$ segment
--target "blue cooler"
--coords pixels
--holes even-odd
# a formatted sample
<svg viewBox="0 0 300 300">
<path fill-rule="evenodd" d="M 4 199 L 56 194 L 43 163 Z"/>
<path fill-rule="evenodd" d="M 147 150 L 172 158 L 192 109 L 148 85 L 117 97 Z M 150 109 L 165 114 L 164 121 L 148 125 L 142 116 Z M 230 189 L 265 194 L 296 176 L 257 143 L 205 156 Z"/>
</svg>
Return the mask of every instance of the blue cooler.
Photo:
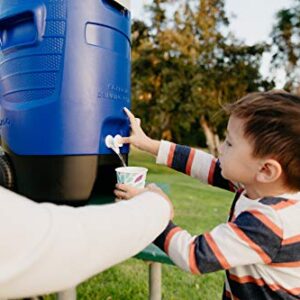
<svg viewBox="0 0 300 300">
<path fill-rule="evenodd" d="M 58 203 L 78 204 L 87 200 L 93 192 L 111 191 L 115 183 L 115 167 L 120 165 L 119 159 L 105 144 L 105 136 L 110 135 L 128 136 L 129 132 L 129 124 L 122 107 L 130 107 L 130 65 L 131 55 L 130 32 L 130 10 L 129 0 L 0 0 L 0 27 L 1 49 L 0 55 L 1 101 L 1 143 L 5 153 L 0 163 L 7 166 L 2 168 L 3 185 L 37 201 L 48 201 Z M 121 152 L 126 161 L 128 156 L 128 146 L 123 146 Z"/>
</svg>

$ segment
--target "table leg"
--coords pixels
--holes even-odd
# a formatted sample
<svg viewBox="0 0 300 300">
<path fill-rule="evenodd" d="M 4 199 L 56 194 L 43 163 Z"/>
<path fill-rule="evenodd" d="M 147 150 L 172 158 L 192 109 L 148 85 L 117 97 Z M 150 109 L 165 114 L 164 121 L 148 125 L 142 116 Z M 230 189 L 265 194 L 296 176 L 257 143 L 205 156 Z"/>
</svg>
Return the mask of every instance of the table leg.
<svg viewBox="0 0 300 300">
<path fill-rule="evenodd" d="M 73 288 L 68 290 L 62 291 L 57 294 L 57 300 L 76 300 L 77 296 L 76 298 L 76 287 Z"/>
<path fill-rule="evenodd" d="M 149 300 L 161 300 L 161 280 L 162 268 L 161 263 L 155 262 L 151 262 L 149 266 Z"/>
</svg>

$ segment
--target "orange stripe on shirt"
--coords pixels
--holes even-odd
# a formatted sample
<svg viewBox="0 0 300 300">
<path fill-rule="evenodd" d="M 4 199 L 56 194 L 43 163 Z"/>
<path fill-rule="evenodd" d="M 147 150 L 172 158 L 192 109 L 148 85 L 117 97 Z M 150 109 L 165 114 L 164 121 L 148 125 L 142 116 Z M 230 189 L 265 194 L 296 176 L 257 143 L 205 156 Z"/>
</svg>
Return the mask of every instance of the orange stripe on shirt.
<svg viewBox="0 0 300 300">
<path fill-rule="evenodd" d="M 265 281 L 262 279 L 258 279 L 251 276 L 247 276 L 239 277 L 235 275 L 231 274 L 230 275 L 230 279 L 237 282 L 242 284 L 249 283 L 254 283 L 260 286 L 261 286 L 265 285 Z"/>
<path fill-rule="evenodd" d="M 186 166 L 186 174 L 189 175 L 191 174 L 191 170 L 193 161 L 195 156 L 195 151 L 196 153 L 195 149 L 191 148 L 191 149 L 188 159 Z"/>
<path fill-rule="evenodd" d="M 261 247 L 256 244 L 250 239 L 249 239 L 243 231 L 237 227 L 237 225 L 233 223 L 227 223 L 236 234 L 239 237 L 248 244 L 250 248 L 256 252 L 266 264 L 270 263 L 271 262 L 271 258 L 265 253 Z"/>
<path fill-rule="evenodd" d="M 271 205 L 272 208 L 276 210 L 280 210 L 296 204 L 297 203 L 299 202 L 295 200 L 288 200 L 286 201 L 282 201 L 277 204 Z"/>
<path fill-rule="evenodd" d="M 289 292 L 294 295 L 299 295 L 300 293 L 300 288 L 292 288 L 294 289 L 290 289 Z"/>
<path fill-rule="evenodd" d="M 231 267 L 224 255 L 222 253 L 217 245 L 210 234 L 205 232 L 204 237 L 212 250 L 214 254 L 217 258 L 219 262 L 224 269 L 228 269 L 231 268 Z"/>
<path fill-rule="evenodd" d="M 250 213 L 258 219 L 272 231 L 279 237 L 282 238 L 283 234 L 283 232 L 281 228 L 280 228 L 274 223 L 265 215 L 260 212 L 256 210 L 248 210 L 249 214 Z"/>
<path fill-rule="evenodd" d="M 171 240 L 173 237 L 177 232 L 181 231 L 183 230 L 179 227 L 174 227 L 176 228 L 171 229 L 169 233 L 167 234 L 164 244 L 164 249 L 167 254 L 168 254 L 169 248 L 169 247 Z"/>
<path fill-rule="evenodd" d="M 300 242 L 300 235 L 296 235 L 296 236 L 291 237 L 283 240 L 282 243 L 282 245 L 287 245 Z"/>
<path fill-rule="evenodd" d="M 198 267 L 197 266 L 196 258 L 195 253 L 195 245 L 193 241 L 190 245 L 189 254 L 189 264 L 191 272 L 191 273 L 196 274 L 201 274 Z"/>
<path fill-rule="evenodd" d="M 297 262 L 290 262 L 276 263 L 268 264 L 271 266 L 277 268 L 275 267 L 282 268 L 291 268 L 300 267 L 300 261 L 295 261 Z"/>
<path fill-rule="evenodd" d="M 259 286 L 267 286 L 274 291 L 276 291 L 281 289 L 283 288 L 276 284 L 269 284 L 265 282 L 262 278 L 255 278 L 251 276 L 247 276 L 239 277 L 235 275 L 231 274 L 230 275 L 230 279 L 239 283 L 243 284 L 250 283 L 254 283 Z"/>
<path fill-rule="evenodd" d="M 172 164 L 174 156 L 176 145 L 177 144 L 172 143 L 170 146 L 168 157 L 167 162 L 167 166 L 170 167 L 172 166 Z"/>
<path fill-rule="evenodd" d="M 208 176 L 208 184 L 211 184 L 212 186 L 213 182 L 213 176 L 215 171 L 216 165 L 217 160 L 215 159 L 214 158 L 211 162 L 210 168 Z"/>
<path fill-rule="evenodd" d="M 281 286 L 274 283 L 270 284 L 264 281 L 263 279 L 259 278 L 255 278 L 251 276 L 247 276 L 239 277 L 235 275 L 231 274 L 230 275 L 230 279 L 237 282 L 242 284 L 249 283 L 254 283 L 259 286 L 267 286 L 274 291 L 283 290 L 289 293 L 289 294 L 298 295 L 299 295 L 300 291 L 300 288 L 297 288 L 287 289 Z"/>
</svg>

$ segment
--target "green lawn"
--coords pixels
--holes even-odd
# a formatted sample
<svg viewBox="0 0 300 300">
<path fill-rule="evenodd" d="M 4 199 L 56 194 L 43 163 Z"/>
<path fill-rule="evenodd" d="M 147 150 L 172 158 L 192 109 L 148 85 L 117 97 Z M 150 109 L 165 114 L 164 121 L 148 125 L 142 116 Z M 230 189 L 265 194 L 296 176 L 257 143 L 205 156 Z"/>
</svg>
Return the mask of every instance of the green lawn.
<svg viewBox="0 0 300 300">
<path fill-rule="evenodd" d="M 209 230 L 221 222 L 226 221 L 227 215 L 232 198 L 232 194 L 228 192 L 201 184 L 197 180 L 169 169 L 165 167 L 156 165 L 154 158 L 136 150 L 131 152 L 130 161 L 129 165 L 144 166 L 149 169 L 148 177 L 148 182 L 155 182 L 168 184 L 170 188 L 169 195 L 174 204 L 175 210 L 175 223 L 188 230 L 193 234 L 199 234 Z M 133 258 L 106 271 L 81 284 L 77 289 L 78 299 L 99 300 L 140 300 L 148 299 L 148 267 L 147 263 Z M 205 299 L 210 300 L 221 299 L 221 295 L 223 286 L 224 273 L 220 272 L 201 276 L 192 275 L 185 272 L 174 266 L 163 265 L 163 299 L 170 300 L 182 300 Z"/>
</svg>

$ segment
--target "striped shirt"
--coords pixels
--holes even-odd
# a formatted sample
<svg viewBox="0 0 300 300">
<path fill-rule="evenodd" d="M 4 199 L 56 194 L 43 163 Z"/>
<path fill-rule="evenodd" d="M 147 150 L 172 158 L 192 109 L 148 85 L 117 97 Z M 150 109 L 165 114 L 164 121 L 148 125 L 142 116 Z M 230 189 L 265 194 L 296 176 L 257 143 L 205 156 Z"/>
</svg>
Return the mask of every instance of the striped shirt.
<svg viewBox="0 0 300 300">
<path fill-rule="evenodd" d="M 226 270 L 226 275 L 223 299 L 300 299 L 300 192 L 292 195 L 283 195 L 276 197 L 269 197 L 253 200 L 246 197 L 244 191 L 235 184 L 222 177 L 219 162 L 210 154 L 184 146 L 162 141 L 157 158 L 157 163 L 163 164 L 197 178 L 206 183 L 232 191 L 235 195 L 228 222 L 219 225 L 209 232 L 196 236 L 192 236 L 187 232 L 171 222 L 160 236 L 156 239 L 155 243 L 170 256 L 174 263 L 184 270 L 197 274 L 202 274 L 217 271 L 222 269 Z"/>
</svg>

